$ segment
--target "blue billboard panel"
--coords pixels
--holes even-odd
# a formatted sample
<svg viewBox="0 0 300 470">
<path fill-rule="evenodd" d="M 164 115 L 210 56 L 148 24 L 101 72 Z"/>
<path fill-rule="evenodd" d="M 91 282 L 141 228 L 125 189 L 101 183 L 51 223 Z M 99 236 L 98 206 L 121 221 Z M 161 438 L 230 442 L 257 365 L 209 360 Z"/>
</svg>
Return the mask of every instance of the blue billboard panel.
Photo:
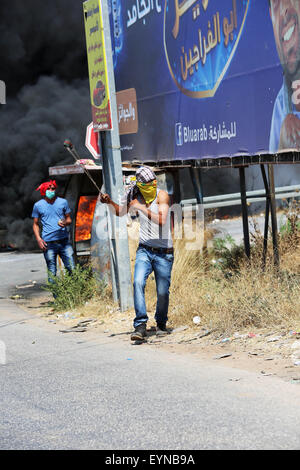
<svg viewBox="0 0 300 470">
<path fill-rule="evenodd" d="M 126 117 L 126 109 L 133 109 L 133 104 L 123 104 L 127 89 L 133 91 L 136 98 L 134 118 L 138 120 L 127 132 L 122 126 L 121 144 L 123 161 L 154 161 L 192 160 L 280 153 L 300 148 L 300 0 L 121 0 L 110 0 L 111 31 L 117 92 L 122 92 L 122 120 Z M 128 110 L 128 122 L 133 119 Z"/>
</svg>

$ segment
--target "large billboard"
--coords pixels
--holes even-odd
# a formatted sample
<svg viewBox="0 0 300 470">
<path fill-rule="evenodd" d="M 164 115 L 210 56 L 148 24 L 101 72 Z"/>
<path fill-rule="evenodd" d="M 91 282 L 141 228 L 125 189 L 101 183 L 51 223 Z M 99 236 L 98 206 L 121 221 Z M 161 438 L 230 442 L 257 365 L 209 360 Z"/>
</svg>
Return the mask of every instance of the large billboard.
<svg viewBox="0 0 300 470">
<path fill-rule="evenodd" d="M 135 117 L 138 123 L 130 134 L 121 135 L 122 159 L 126 161 L 138 160 L 147 162 L 205 159 L 244 156 L 249 158 L 256 155 L 273 154 L 300 149 L 300 0 L 109 0 L 114 64 L 117 91 L 134 90 L 136 96 Z"/>
<path fill-rule="evenodd" d="M 93 126 L 95 131 L 100 131 L 111 130 L 112 126 L 109 89 L 107 68 L 106 59 L 106 51 L 102 17 L 101 0 L 89 0 L 83 3 L 83 8 L 85 29 L 87 52 L 89 74 L 90 90 L 90 96 L 92 108 L 92 112 Z"/>
</svg>

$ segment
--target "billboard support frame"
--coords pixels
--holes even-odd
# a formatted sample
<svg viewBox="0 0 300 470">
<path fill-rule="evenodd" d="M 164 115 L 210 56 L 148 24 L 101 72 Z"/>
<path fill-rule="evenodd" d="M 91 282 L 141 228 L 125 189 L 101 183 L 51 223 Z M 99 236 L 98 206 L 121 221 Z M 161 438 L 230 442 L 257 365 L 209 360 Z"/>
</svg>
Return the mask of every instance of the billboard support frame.
<svg viewBox="0 0 300 470">
<path fill-rule="evenodd" d="M 244 239 L 244 243 L 245 253 L 248 258 L 250 258 L 250 249 L 249 228 L 249 224 L 248 213 L 247 202 L 246 187 L 245 166 L 240 166 L 239 169 L 240 191 L 241 195 L 242 211 L 243 227 Z"/>
<path fill-rule="evenodd" d="M 266 260 L 268 238 L 269 224 L 269 217 L 271 213 L 272 239 L 274 259 L 274 265 L 279 268 L 280 260 L 278 246 L 278 230 L 276 214 L 275 184 L 274 179 L 274 168 L 272 164 L 268 164 L 268 179 L 267 177 L 264 165 L 261 165 L 261 171 L 264 183 L 266 194 L 266 203 L 265 216 L 264 235 L 263 258 L 263 269 L 265 268 Z"/>
<path fill-rule="evenodd" d="M 262 268 L 265 269 L 266 259 L 267 249 L 268 239 L 269 223 L 270 201 L 270 195 L 269 186 L 266 173 L 265 168 L 263 164 L 260 165 L 260 166 L 264 184 L 265 188 L 266 200 L 265 217 L 264 230 L 264 236 L 263 253 Z"/>
<path fill-rule="evenodd" d="M 267 248 L 269 224 L 269 216 L 271 213 L 272 238 L 274 261 L 274 266 L 278 268 L 280 264 L 280 259 L 278 245 L 278 231 L 276 211 L 275 186 L 274 173 L 274 168 L 273 164 L 268 164 L 268 175 L 269 181 L 268 181 L 265 170 L 264 165 L 260 165 L 264 184 L 266 192 L 266 204 L 265 215 L 264 234 L 263 257 L 262 267 L 265 268 Z M 242 213 L 243 225 L 244 243 L 245 253 L 248 258 L 250 258 L 251 249 L 249 235 L 249 221 L 247 203 L 246 187 L 245 166 L 238 167 L 239 171 L 240 186 Z"/>
<path fill-rule="evenodd" d="M 201 174 L 201 170 L 200 168 L 196 168 L 190 167 L 190 175 L 192 182 L 195 194 L 196 199 L 198 204 L 203 204 L 203 188 Z"/>
<path fill-rule="evenodd" d="M 278 231 L 276 213 L 275 189 L 274 176 L 274 169 L 273 165 L 268 164 L 269 187 L 270 189 L 270 207 L 271 211 L 272 233 L 273 246 L 274 258 L 274 263 L 276 267 L 279 267 L 279 262 L 278 239 Z"/>
<path fill-rule="evenodd" d="M 203 165 L 203 160 L 173 161 L 158 162 L 158 168 L 172 169 L 173 175 L 175 176 L 174 181 L 176 192 L 180 189 L 178 172 L 180 168 L 189 168 L 196 199 L 198 203 L 203 195 L 201 180 L 201 168 L 213 169 L 214 168 L 235 168 L 239 169 L 240 192 L 241 196 L 243 225 L 245 255 L 250 258 L 249 222 L 247 205 L 246 182 L 245 168 L 256 164 L 260 165 L 263 180 L 266 193 L 266 202 L 264 232 L 264 242 L 262 260 L 262 267 L 265 268 L 268 238 L 269 222 L 269 217 L 271 213 L 272 239 L 274 258 L 274 265 L 279 268 L 280 262 L 280 258 L 278 246 L 278 230 L 276 214 L 275 182 L 274 177 L 274 164 L 296 164 L 300 163 L 300 152 L 285 152 L 284 153 L 273 155 L 266 155 L 254 156 L 253 159 L 261 161 L 250 161 L 246 161 L 244 156 L 230 158 L 230 165 L 227 158 L 227 165 L 221 165 L 220 162 L 225 158 L 215 159 L 208 159 L 204 162 L 211 162 L 211 165 Z M 269 181 L 268 181 L 265 169 L 263 164 L 267 164 Z M 193 170 L 198 169 L 199 173 L 197 179 Z M 293 154 L 293 163 L 289 158 L 291 153 Z"/>
</svg>

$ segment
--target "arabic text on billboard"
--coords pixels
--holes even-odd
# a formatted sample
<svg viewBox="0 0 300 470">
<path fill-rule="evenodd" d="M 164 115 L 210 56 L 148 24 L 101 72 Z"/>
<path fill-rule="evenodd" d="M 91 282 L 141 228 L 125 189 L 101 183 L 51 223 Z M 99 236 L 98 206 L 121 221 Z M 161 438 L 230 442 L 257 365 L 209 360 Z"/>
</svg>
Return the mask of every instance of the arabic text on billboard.
<svg viewBox="0 0 300 470">
<path fill-rule="evenodd" d="M 110 100 L 107 73 L 105 44 L 104 40 L 103 25 L 100 0 L 88 0 L 83 4 L 86 39 L 88 61 L 90 88 L 90 95 L 92 107 L 92 115 L 94 130 L 99 131 L 112 129 L 112 125 L 110 105 Z"/>
<path fill-rule="evenodd" d="M 109 0 L 113 58 L 117 92 L 133 89 L 136 95 L 135 114 L 139 117 L 136 132 L 121 135 L 122 160 L 163 161 L 200 159 L 271 154 L 300 149 L 300 0 L 121 0 Z"/>
</svg>

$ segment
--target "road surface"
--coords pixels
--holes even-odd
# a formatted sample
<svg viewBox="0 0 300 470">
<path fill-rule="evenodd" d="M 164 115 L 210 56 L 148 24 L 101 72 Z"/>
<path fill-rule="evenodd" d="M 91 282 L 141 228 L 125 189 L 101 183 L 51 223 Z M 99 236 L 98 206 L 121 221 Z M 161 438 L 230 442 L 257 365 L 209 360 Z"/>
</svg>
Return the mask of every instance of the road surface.
<svg viewBox="0 0 300 470">
<path fill-rule="evenodd" d="M 44 260 L 39 254 L 5 254 L 0 255 L 1 282 L 0 317 L 0 345 L 5 346 L 5 363 L 0 364 L 0 449 L 82 449 L 127 450 L 288 449 L 300 449 L 300 385 L 284 382 L 275 377 L 268 377 L 219 365 L 217 361 L 205 361 L 192 355 L 177 355 L 146 344 L 138 346 L 101 333 L 93 339 L 78 333 L 61 334 L 58 326 L 26 313 L 8 298 L 14 284 L 27 282 L 35 277 L 37 282 L 45 281 Z"/>
</svg>

